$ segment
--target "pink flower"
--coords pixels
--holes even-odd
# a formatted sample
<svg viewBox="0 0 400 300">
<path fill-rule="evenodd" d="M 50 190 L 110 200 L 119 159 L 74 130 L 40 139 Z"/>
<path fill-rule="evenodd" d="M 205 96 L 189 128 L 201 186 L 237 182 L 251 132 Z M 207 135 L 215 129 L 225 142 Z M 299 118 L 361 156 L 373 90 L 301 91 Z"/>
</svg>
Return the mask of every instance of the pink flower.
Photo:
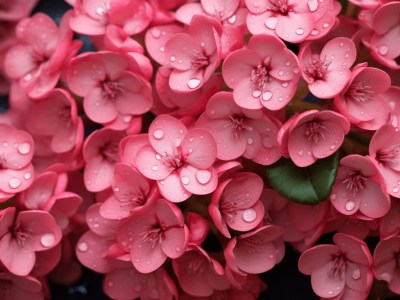
<svg viewBox="0 0 400 300">
<path fill-rule="evenodd" d="M 129 165 L 121 163 L 116 163 L 114 169 L 114 176 L 112 182 L 113 194 L 102 203 L 100 210 L 102 217 L 109 219 L 117 220 L 129 217 L 131 213 L 148 208 L 154 198 L 157 194 L 154 189 L 150 190 L 150 186 L 144 177 L 133 170 Z"/>
<path fill-rule="evenodd" d="M 296 165 L 300 167 L 308 166 L 312 164 L 318 159 L 327 157 L 334 153 L 341 145 L 344 139 L 345 134 L 349 133 L 350 127 L 350 123 L 341 115 L 335 112 L 327 110 L 324 111 L 310 110 L 294 116 L 285 123 L 278 133 L 278 140 L 280 144 L 283 155 L 291 158 Z"/>
<path fill-rule="evenodd" d="M 347 118 L 351 123 L 361 128 L 368 130 L 377 130 L 383 125 L 387 123 L 389 112 L 389 105 L 385 99 L 381 95 L 389 89 L 391 81 L 389 75 L 385 72 L 379 69 L 368 67 L 364 64 L 360 64 L 353 69 L 350 80 L 340 94 L 336 96 L 334 100 L 335 106 L 341 114 Z"/>
<path fill-rule="evenodd" d="M 389 124 L 383 126 L 378 130 L 375 133 L 371 139 L 369 149 L 369 154 L 378 164 L 379 171 L 386 182 L 388 192 L 392 197 L 400 198 L 400 192 L 399 194 L 400 184 L 400 153 L 399 149 L 400 141 L 400 133 L 396 128 Z"/>
<path fill-rule="evenodd" d="M 234 101 L 232 94 L 227 92 L 218 92 L 212 96 L 207 104 L 206 110 L 198 119 L 196 123 L 196 127 L 204 128 L 212 133 L 217 143 L 217 158 L 224 160 L 230 160 L 238 158 L 242 155 L 247 158 L 262 164 L 271 164 L 277 161 L 281 156 L 280 150 L 277 140 L 277 132 L 281 125 L 279 121 L 261 110 L 249 110 L 238 106 Z"/>
<path fill-rule="evenodd" d="M 189 242 L 190 244 L 194 244 L 200 246 L 207 236 L 207 235 L 209 231 L 210 225 L 208 220 L 193 212 L 188 212 L 186 219 L 188 225 L 189 233 Z"/>
<path fill-rule="evenodd" d="M 330 199 L 333 206 L 341 213 L 347 215 L 357 214 L 358 217 L 362 218 L 373 219 L 382 217 L 387 213 L 390 207 L 390 198 L 386 191 L 386 186 L 384 181 L 372 159 L 356 154 L 352 154 L 341 159 L 336 181 L 332 189 L 332 193 Z"/>
<path fill-rule="evenodd" d="M 17 276 L 12 273 L 2 271 L 0 274 L 0 285 L 2 289 L 0 291 L 0 298 L 7 300 L 18 300 L 22 299 L 37 300 L 43 300 L 42 285 L 40 281 L 35 278 L 31 276 Z"/>
<path fill-rule="evenodd" d="M 29 111 L 27 118 L 27 126 L 30 132 L 36 135 L 44 136 L 51 139 L 50 145 L 53 152 L 57 153 L 61 153 L 69 151 L 83 143 L 83 124 L 81 118 L 78 117 L 78 113 L 75 101 L 67 91 L 62 89 L 53 89 L 45 97 L 45 98 L 33 103 L 33 104 Z"/>
<path fill-rule="evenodd" d="M 283 241 L 281 238 L 283 231 L 281 228 L 273 225 L 266 225 L 255 230 L 232 238 L 228 243 L 224 250 L 224 255 L 228 265 L 231 270 L 240 274 L 259 274 L 270 270 L 283 259 L 285 250 Z"/>
<path fill-rule="evenodd" d="M 34 170 L 31 162 L 33 155 L 33 146 L 34 146 L 32 137 L 25 131 L 18 130 L 6 124 L 0 124 L 0 202 L 4 201 L 12 197 L 16 193 L 20 192 L 28 188 L 31 184 L 33 180 Z"/>
<path fill-rule="evenodd" d="M 213 194 L 209 208 L 209 213 L 215 225 L 222 234 L 231 239 L 231 234 L 229 233 L 228 226 L 234 230 L 241 231 L 248 231 L 254 229 L 262 220 L 264 216 L 264 208 L 262 204 L 259 200 L 263 187 L 263 182 L 260 177 L 253 173 L 244 172 L 242 173 L 237 173 L 230 179 L 221 183 Z"/>
<path fill-rule="evenodd" d="M 68 27 L 68 14 L 62 18 L 59 29 L 50 17 L 42 13 L 36 13 L 34 16 L 20 21 L 16 30 L 18 39 L 18 43 L 8 51 L 4 62 L 7 75 L 18 81 L 28 95 L 33 98 L 40 98 L 55 87 L 60 77 L 61 70 L 68 59 L 78 51 L 81 45 L 81 41 L 72 41 L 73 35 L 72 31 Z"/>
<path fill-rule="evenodd" d="M 148 135 L 149 145 L 143 147 L 137 152 L 135 161 L 139 171 L 146 177 L 157 181 L 160 192 L 165 198 L 173 202 L 180 202 L 189 198 L 191 194 L 203 195 L 208 194 L 214 191 L 217 185 L 218 180 L 216 172 L 212 166 L 216 158 L 216 145 L 213 137 L 208 131 L 198 128 L 188 130 L 182 122 L 168 115 L 161 115 L 156 118 L 149 127 Z"/>
<path fill-rule="evenodd" d="M 389 114 L 389 119 L 388 123 L 398 128 L 400 127 L 400 106 L 397 100 L 400 96 L 400 87 L 392 85 L 385 93 L 381 95 L 386 101 L 388 103 L 390 111 Z M 394 79 L 392 76 L 392 80 Z"/>
<path fill-rule="evenodd" d="M 129 56 L 107 51 L 101 51 L 99 52 L 82 54 L 72 59 L 68 69 L 67 79 L 70 89 L 77 95 L 84 97 L 83 105 L 86 114 L 92 121 L 103 124 L 113 129 L 120 130 L 126 129 L 133 116 L 142 114 L 150 110 L 152 104 L 151 89 L 150 85 L 141 74 L 138 62 Z"/>
<path fill-rule="evenodd" d="M 389 290 L 397 294 L 400 294 L 400 271 L 399 267 L 400 243 L 400 236 L 395 236 L 388 239 L 382 240 L 378 243 L 374 251 L 373 257 L 374 259 L 374 271 L 375 277 L 379 280 L 383 280 L 387 282 Z"/>
<path fill-rule="evenodd" d="M 345 299 L 365 299 L 371 288 L 373 279 L 372 266 L 372 257 L 365 242 L 348 235 L 340 233 L 336 233 L 333 238 L 335 245 L 318 245 L 302 253 L 299 259 L 298 265 L 301 272 L 307 275 L 311 275 L 311 283 L 314 291 L 320 298 L 339 299 L 341 295 Z M 353 297 L 344 297 L 344 295 L 351 293 Z"/>
<path fill-rule="evenodd" d="M 381 239 L 385 239 L 390 238 L 394 236 L 399 235 L 400 231 L 400 202 L 396 199 L 392 199 L 391 204 L 391 206 L 388 212 L 383 217 L 379 219 L 379 231 Z"/>
<path fill-rule="evenodd" d="M 106 274 L 104 280 L 103 287 L 105 294 L 114 299 L 118 299 L 122 300 L 127 299 L 160 299 L 171 300 L 176 299 L 178 293 L 175 285 L 171 278 L 168 275 L 164 268 L 160 268 L 150 273 L 144 274 L 139 272 L 130 265 L 123 268 L 118 268 Z"/>
<path fill-rule="evenodd" d="M 181 288 L 189 295 L 199 297 L 206 297 L 212 295 L 215 290 L 225 290 L 231 286 L 227 278 L 224 274 L 224 269 L 218 261 L 210 257 L 204 249 L 194 245 L 190 245 L 184 254 L 184 255 L 179 258 L 172 261 L 173 269 L 178 279 Z"/>
<path fill-rule="evenodd" d="M 114 165 L 118 160 L 118 146 L 120 141 L 125 135 L 123 132 L 111 130 L 111 129 L 104 128 L 92 133 L 85 141 L 83 149 L 83 155 L 86 162 L 86 166 L 84 170 L 84 181 L 87 189 L 92 192 L 97 192 L 108 188 L 111 184 L 114 172 Z"/>
<path fill-rule="evenodd" d="M 15 207 L 10 207 L 0 211 L 0 260 L 10 272 L 16 275 L 23 276 L 28 275 L 31 271 L 35 263 L 35 252 L 49 249 L 57 245 L 61 239 L 61 231 L 54 219 L 48 212 L 32 210 L 16 213 Z"/>
<path fill-rule="evenodd" d="M 282 0 L 259 0 L 255 1 L 249 0 L 245 0 L 246 5 L 250 11 L 247 17 L 247 25 L 251 34 L 258 34 L 265 33 L 271 35 L 275 35 L 284 40 L 293 43 L 299 43 L 310 37 L 317 36 L 321 36 L 327 33 L 334 24 L 335 17 L 340 11 L 340 5 L 334 1 L 330 0 L 321 2 L 317 0 L 304 1 Z M 318 31 L 325 32 L 322 34 Z"/>
<path fill-rule="evenodd" d="M 204 16 L 196 15 L 191 21 L 186 33 L 179 33 L 171 37 L 165 45 L 165 54 L 170 66 L 174 69 L 170 75 L 169 84 L 171 89 L 179 93 L 188 93 L 197 89 L 204 85 L 218 67 L 220 63 L 221 47 L 221 42 L 220 37 L 221 33 L 221 29 L 218 23 L 213 21 L 209 18 Z"/>
<path fill-rule="evenodd" d="M 148 26 L 152 19 L 152 8 L 146 1 L 142 0 L 129 1 L 111 0 L 77 0 L 73 2 L 74 10 L 70 21 L 70 25 L 73 30 L 79 33 L 89 35 L 104 35 L 108 26 L 111 25 L 115 25 L 121 28 L 128 35 L 132 35 L 140 33 Z"/>
<path fill-rule="evenodd" d="M 135 268 L 142 273 L 149 273 L 155 271 L 164 263 L 167 258 L 179 258 L 185 251 L 188 243 L 189 233 L 188 229 L 184 223 L 183 216 L 179 208 L 169 201 L 162 199 L 156 199 L 148 210 L 137 212 L 123 222 L 119 228 L 117 235 L 118 241 L 124 250 L 130 252 L 130 258 Z"/>
<path fill-rule="evenodd" d="M 399 48 L 396 42 L 400 37 L 400 22 L 398 17 L 397 17 L 400 12 L 400 4 L 396 1 L 392 1 L 379 7 L 373 15 L 372 22 L 372 26 L 373 33 L 370 40 L 367 44 L 371 49 L 371 55 L 380 63 L 392 69 L 400 69 L 398 61 L 400 54 Z"/>
<path fill-rule="evenodd" d="M 236 104 L 243 108 L 252 109 L 259 109 L 265 107 L 271 110 L 279 110 L 289 103 L 295 93 L 300 75 L 297 57 L 288 49 L 283 42 L 274 36 L 260 35 L 256 35 L 251 38 L 246 49 L 236 50 L 229 55 L 224 62 L 222 72 L 225 81 L 228 86 L 233 89 L 233 96 Z"/>
<path fill-rule="evenodd" d="M 300 50 L 299 55 L 299 59 L 302 71 L 302 76 L 308 84 L 310 92 L 317 97 L 325 99 L 331 98 L 339 94 L 344 89 L 351 77 L 351 73 L 349 69 L 354 62 L 355 61 L 357 52 L 353 41 L 348 38 L 342 37 L 338 37 L 331 40 L 321 49 L 313 49 L 313 44 L 304 44 Z"/>
</svg>

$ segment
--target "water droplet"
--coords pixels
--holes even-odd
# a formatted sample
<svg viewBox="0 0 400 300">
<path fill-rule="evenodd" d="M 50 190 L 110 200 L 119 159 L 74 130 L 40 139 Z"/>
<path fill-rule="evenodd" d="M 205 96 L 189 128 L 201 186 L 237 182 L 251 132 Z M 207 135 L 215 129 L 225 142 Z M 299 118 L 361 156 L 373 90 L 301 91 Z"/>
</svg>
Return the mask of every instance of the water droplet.
<svg viewBox="0 0 400 300">
<path fill-rule="evenodd" d="M 328 294 L 332 295 L 334 293 L 332 292 L 334 291 L 330 290 L 329 289 Z"/>
<path fill-rule="evenodd" d="M 399 192 L 399 189 L 396 187 L 395 186 L 392 190 L 393 193 L 395 193 Z"/>
<path fill-rule="evenodd" d="M 11 178 L 9 181 L 9 186 L 14 189 L 15 189 L 21 186 L 21 180 L 18 178 Z"/>
<path fill-rule="evenodd" d="M 269 17 L 265 22 L 265 26 L 270 29 L 274 30 L 276 27 L 278 20 L 278 18 L 276 17 Z"/>
<path fill-rule="evenodd" d="M 198 87 L 200 85 L 201 81 L 198 79 L 195 78 L 190 80 L 187 83 L 188 87 L 192 89 L 194 89 Z"/>
<path fill-rule="evenodd" d="M 236 21 L 236 17 L 237 19 L 236 15 L 232 15 L 228 20 L 228 21 L 230 24 L 234 24 Z"/>
<path fill-rule="evenodd" d="M 318 35 L 319 33 L 319 31 L 315 29 L 311 31 L 311 35 L 314 36 Z"/>
<path fill-rule="evenodd" d="M 205 47 L 205 43 L 203 42 L 201 42 L 200 45 L 201 47 Z"/>
<path fill-rule="evenodd" d="M 29 173 L 25 173 L 24 175 L 24 179 L 29 180 L 31 177 L 31 173 L 27 172 Z"/>
<path fill-rule="evenodd" d="M 345 209 L 348 211 L 352 211 L 355 207 L 356 206 L 354 202 L 355 201 L 348 201 L 345 205 Z"/>
<path fill-rule="evenodd" d="M 41 244 L 45 247 L 50 247 L 54 245 L 55 243 L 55 238 L 54 234 L 50 233 L 49 233 L 42 235 L 42 236 L 40 240 Z"/>
<path fill-rule="evenodd" d="M 296 34 L 300 35 L 304 34 L 304 29 L 300 28 L 299 27 L 296 31 Z"/>
<path fill-rule="evenodd" d="M 26 74 L 23 78 L 24 81 L 30 81 L 33 77 L 31 73 L 27 73 L 29 74 Z"/>
<path fill-rule="evenodd" d="M 78 249 L 82 252 L 86 252 L 88 250 L 88 246 L 86 242 L 82 242 L 78 244 Z"/>
<path fill-rule="evenodd" d="M 161 186 L 162 185 L 165 185 L 165 181 L 161 180 L 163 181 L 160 181 Z"/>
<path fill-rule="evenodd" d="M 155 165 L 150 168 L 154 171 L 158 171 L 159 169 L 160 168 L 156 165 Z"/>
<path fill-rule="evenodd" d="M 97 14 L 101 16 L 103 16 L 105 13 L 105 9 L 103 7 L 99 7 L 97 8 L 96 9 L 96 14 Z"/>
<path fill-rule="evenodd" d="M 243 213 L 242 217 L 245 222 L 249 222 L 249 223 L 254 221 L 255 219 L 256 221 L 257 215 L 257 214 L 255 210 L 251 208 L 247 209 L 246 209 Z"/>
<path fill-rule="evenodd" d="M 179 247 L 177 247 L 175 248 L 176 252 L 180 252 L 181 250 L 181 248 Z"/>
<path fill-rule="evenodd" d="M 341 47 L 345 46 L 344 45 L 342 42 L 338 45 Z"/>
<path fill-rule="evenodd" d="M 8 147 L 8 143 L 6 142 L 4 142 L 3 145 L 3 147 Z"/>
<path fill-rule="evenodd" d="M 159 160 L 161 159 L 161 155 L 157 154 L 156 153 L 155 157 L 158 161 Z"/>
<path fill-rule="evenodd" d="M 388 46 L 384 45 L 381 45 L 378 49 L 379 53 L 384 56 L 389 52 L 389 50 Z"/>
<path fill-rule="evenodd" d="M 284 98 L 283 97 L 279 97 L 278 100 L 280 102 L 284 100 Z"/>
<path fill-rule="evenodd" d="M 347 59 L 349 57 L 349 53 L 346 53 L 345 56 Z"/>
<path fill-rule="evenodd" d="M 247 142 L 249 145 L 253 144 L 253 139 L 252 138 L 248 138 L 247 141 Z"/>
<path fill-rule="evenodd" d="M 170 56 L 170 61 L 173 62 L 177 59 L 176 58 L 175 56 Z"/>
<path fill-rule="evenodd" d="M 336 200 L 337 199 L 337 195 L 335 193 L 331 195 L 330 198 L 332 200 Z"/>
<path fill-rule="evenodd" d="M 308 6 L 311 12 L 313 12 L 317 10 L 318 8 L 318 0 L 309 0 L 308 2 Z"/>
<path fill-rule="evenodd" d="M 189 177 L 185 176 L 184 175 L 181 179 L 181 181 L 184 185 L 188 185 L 190 182 L 190 181 Z"/>
<path fill-rule="evenodd" d="M 297 74 L 298 72 L 299 74 L 299 68 L 297 67 L 296 66 L 293 70 L 293 72 Z"/>
<path fill-rule="evenodd" d="M 283 76 L 284 74 L 284 70 L 283 72 L 282 70 L 278 72 L 279 77 L 280 76 Z"/>
<path fill-rule="evenodd" d="M 120 190 L 120 189 L 117 185 L 114 189 L 115 192 L 119 192 Z"/>
<path fill-rule="evenodd" d="M 273 94 L 271 92 L 267 91 L 268 92 L 264 92 L 262 96 L 262 99 L 265 101 L 267 101 L 271 99 Z"/>
<path fill-rule="evenodd" d="M 126 123 L 128 123 L 132 120 L 132 116 L 128 115 L 127 115 L 123 117 L 123 121 Z"/>
<path fill-rule="evenodd" d="M 323 28 L 328 28 L 329 27 L 329 23 L 324 23 L 323 26 Z"/>
<path fill-rule="evenodd" d="M 289 83 L 288 82 L 284 82 L 280 85 L 283 85 L 281 86 L 285 88 L 288 87 Z"/>
<path fill-rule="evenodd" d="M 361 278 L 361 273 L 359 269 L 357 269 L 353 271 L 352 274 L 352 278 L 355 280 L 357 280 Z"/>
<path fill-rule="evenodd" d="M 164 47 L 160 47 L 159 51 L 160 49 L 160 52 L 164 52 L 165 50 L 165 48 Z"/>
<path fill-rule="evenodd" d="M 252 96 L 256 98 L 257 98 L 261 95 L 261 91 L 260 90 L 257 90 L 253 91 Z"/>
<path fill-rule="evenodd" d="M 207 184 L 211 179 L 212 175 L 210 171 L 206 170 L 198 170 L 196 173 L 196 179 L 202 184 Z"/>
<path fill-rule="evenodd" d="M 154 131 L 153 134 L 154 138 L 158 139 L 162 139 L 164 136 L 164 131 L 162 129 L 158 129 Z"/>
<path fill-rule="evenodd" d="M 154 28 L 151 32 L 154 38 L 159 38 L 161 34 L 161 33 L 159 29 Z"/>
<path fill-rule="evenodd" d="M 334 150 L 336 146 L 337 145 L 331 145 L 330 148 L 332 150 Z"/>
<path fill-rule="evenodd" d="M 112 281 L 110 281 L 106 284 L 110 287 L 113 287 L 114 286 L 114 282 Z"/>
<path fill-rule="evenodd" d="M 305 151 L 301 150 L 296 153 L 300 156 L 303 156 L 304 152 Z"/>
</svg>

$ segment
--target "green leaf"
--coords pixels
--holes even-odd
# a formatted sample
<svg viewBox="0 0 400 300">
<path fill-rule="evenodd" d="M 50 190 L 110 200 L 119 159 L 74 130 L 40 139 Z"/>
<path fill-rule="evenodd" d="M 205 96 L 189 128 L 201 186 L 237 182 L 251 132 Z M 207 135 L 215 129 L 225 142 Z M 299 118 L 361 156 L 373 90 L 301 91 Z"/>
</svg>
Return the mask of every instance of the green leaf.
<svg viewBox="0 0 400 300">
<path fill-rule="evenodd" d="M 277 190 L 281 195 L 295 202 L 303 204 L 315 205 L 323 201 L 329 197 L 335 180 L 339 163 L 339 154 L 337 152 L 326 158 L 318 160 L 313 164 L 307 167 L 297 167 L 290 159 L 282 158 L 279 161 L 272 165 L 267 167 L 267 174 L 269 181 L 273 188 Z"/>
</svg>

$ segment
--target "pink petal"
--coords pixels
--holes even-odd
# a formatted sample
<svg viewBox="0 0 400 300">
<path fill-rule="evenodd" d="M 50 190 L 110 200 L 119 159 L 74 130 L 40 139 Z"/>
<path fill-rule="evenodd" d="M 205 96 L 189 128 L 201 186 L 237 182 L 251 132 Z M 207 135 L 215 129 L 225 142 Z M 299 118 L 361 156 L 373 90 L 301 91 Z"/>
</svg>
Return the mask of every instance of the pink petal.
<svg viewBox="0 0 400 300">
<path fill-rule="evenodd" d="M 0 170 L 0 190 L 5 193 L 9 193 L 12 194 L 20 192 L 28 188 L 32 184 L 33 180 L 34 169 L 31 163 L 27 165 L 27 166 L 18 170 L 6 169 Z"/>
<path fill-rule="evenodd" d="M 307 275 L 311 275 L 314 270 L 322 266 L 331 261 L 333 255 L 338 254 L 338 249 L 336 245 L 331 245 L 326 244 L 322 245 L 318 245 L 313 247 L 313 248 L 302 253 L 299 259 L 298 265 L 300 272 Z"/>
<path fill-rule="evenodd" d="M 312 155 L 312 145 L 305 135 L 305 132 L 307 124 L 303 124 L 293 130 L 290 134 L 288 148 L 290 156 L 293 161 L 297 166 L 304 167 L 313 164 L 317 159 Z"/>
<path fill-rule="evenodd" d="M 186 33 L 178 33 L 168 40 L 165 46 L 165 53 L 167 60 L 172 67 L 178 70 L 182 70 L 182 71 L 190 69 L 192 67 L 192 63 L 197 57 L 196 53 L 202 53 L 202 50 L 196 39 L 190 35 Z"/>
<path fill-rule="evenodd" d="M 165 231 L 164 234 L 165 237 L 161 244 L 161 247 L 164 253 L 169 257 L 174 259 L 181 256 L 184 252 L 188 242 L 189 232 L 186 226 L 180 228 L 171 228 Z"/>
<path fill-rule="evenodd" d="M 361 199 L 360 204 L 359 210 L 368 217 L 376 219 L 384 216 L 388 211 L 390 207 L 390 200 L 389 196 L 382 191 L 382 187 L 374 182 L 369 181 L 359 195 Z"/>
<path fill-rule="evenodd" d="M 176 12 L 175 16 L 177 20 L 187 25 L 189 25 L 193 16 L 197 14 L 205 14 L 203 7 L 200 3 L 186 3 L 179 7 Z"/>
<path fill-rule="evenodd" d="M 322 60 L 326 58 L 330 61 L 328 68 L 328 70 L 341 70 L 345 66 L 344 70 L 348 70 L 355 61 L 357 52 L 354 43 L 351 39 L 343 37 L 338 37 L 329 41 L 324 47 L 321 52 L 320 56 Z"/>
<path fill-rule="evenodd" d="M 172 202 L 176 203 L 184 201 L 190 197 L 191 193 L 187 190 L 184 187 L 181 181 L 181 179 L 177 172 L 176 171 L 171 173 L 168 177 L 163 180 L 157 182 L 161 195 Z"/>
<path fill-rule="evenodd" d="M 182 168 L 179 173 L 181 183 L 185 189 L 191 193 L 198 195 L 203 195 L 208 194 L 214 191 L 217 186 L 218 182 L 218 177 L 216 172 L 213 168 L 207 169 L 198 169 L 189 165 Z"/>
<path fill-rule="evenodd" d="M 154 271 L 158 269 L 165 261 L 167 257 L 162 250 L 160 244 L 156 243 L 154 247 L 152 247 L 152 244 L 148 242 L 143 242 L 140 238 L 131 245 L 131 249 L 130 254 L 131 260 L 134 266 L 139 272 L 144 273 L 149 273 Z"/>
<path fill-rule="evenodd" d="M 277 22 L 275 31 L 278 36 L 284 40 L 293 43 L 298 43 L 304 41 L 312 30 L 314 23 L 309 13 L 289 12 L 287 16 L 280 15 Z"/>
<path fill-rule="evenodd" d="M 205 11 L 210 15 L 218 15 L 223 19 L 227 18 L 233 14 L 237 9 L 239 5 L 240 0 L 220 0 L 216 1 L 212 0 L 201 0 L 201 3 Z"/>
<path fill-rule="evenodd" d="M 169 85 L 172 90 L 177 93 L 188 93 L 200 89 L 204 84 L 206 80 L 203 73 L 204 69 L 191 69 L 184 71 L 180 71 L 175 69 L 171 73 L 169 80 Z"/>
<path fill-rule="evenodd" d="M 347 260 L 360 264 L 367 266 L 372 265 L 373 260 L 368 248 L 364 241 L 359 240 L 351 236 L 344 234 L 340 233 L 336 233 L 333 238 L 334 242 L 339 248 L 346 256 Z"/>
<path fill-rule="evenodd" d="M 309 88 L 312 94 L 313 94 L 317 97 L 324 99 L 332 98 L 339 94 L 345 87 L 348 82 L 350 78 L 350 71 L 347 69 L 338 70 L 329 71 L 325 75 L 324 80 L 317 80 L 309 85 Z"/>
<path fill-rule="evenodd" d="M 233 215 L 232 218 L 228 216 L 226 217 L 226 221 L 229 227 L 234 230 L 241 231 L 249 231 L 255 228 L 263 220 L 265 211 L 264 207 L 259 200 L 256 204 L 246 209 L 237 210 Z"/>
<path fill-rule="evenodd" d="M 315 293 L 319 296 L 323 298 L 330 298 L 338 296 L 342 293 L 345 286 L 345 280 L 344 276 L 339 276 L 338 278 L 331 276 L 329 272 L 333 268 L 334 260 L 330 260 L 330 261 L 319 267 L 313 270 L 311 276 L 311 281 L 312 287 Z"/>
<path fill-rule="evenodd" d="M 170 175 L 174 168 L 166 164 L 163 160 L 169 159 L 165 156 L 162 156 L 155 151 L 151 146 L 143 146 L 137 153 L 135 161 L 137 167 L 142 174 L 146 177 L 155 180 L 161 180 L 166 178 Z"/>
<path fill-rule="evenodd" d="M 219 207 L 213 203 L 211 203 L 208 208 L 208 210 L 209 214 L 213 221 L 213 222 L 217 228 L 225 237 L 230 238 L 231 238 L 231 235 L 229 231 L 227 226 L 225 217 L 222 217 Z"/>
<path fill-rule="evenodd" d="M 183 140 L 181 145 L 183 153 L 187 156 L 186 158 L 186 162 L 196 168 L 207 169 L 211 167 L 214 162 L 216 158 L 217 153 L 217 149 L 215 141 L 212 135 L 208 131 L 198 128 L 196 128 L 188 131 Z"/>
<path fill-rule="evenodd" d="M 87 94 L 84 99 L 83 105 L 85 112 L 89 118 L 95 122 L 100 123 L 105 123 L 113 121 L 117 117 L 118 113 L 116 109 L 115 104 L 104 96 L 102 88 L 96 87 L 91 90 Z"/>
<path fill-rule="evenodd" d="M 343 132 L 343 129 L 339 126 L 333 121 L 326 121 L 322 123 L 324 127 L 324 138 L 319 140 L 317 143 L 311 143 L 312 154 L 317 158 L 322 158 L 327 157 L 336 152 L 342 143 L 344 139 L 344 134 L 348 132 Z"/>
<path fill-rule="evenodd" d="M 362 292 L 368 291 L 372 285 L 373 277 L 370 267 L 357 264 L 351 262 L 347 262 L 346 267 L 346 286 L 351 289 Z"/>
<path fill-rule="evenodd" d="M 242 108 L 251 109 L 258 109 L 263 108 L 263 106 L 260 99 L 262 96 L 259 89 L 255 87 L 253 83 L 251 82 L 249 78 L 245 78 L 238 82 L 233 92 L 233 96 L 236 104 Z"/>
<path fill-rule="evenodd" d="M 114 168 L 113 164 L 108 161 L 103 159 L 100 155 L 87 162 L 84 172 L 84 178 L 85 186 L 88 190 L 92 192 L 96 192 L 101 191 L 109 187 L 111 184 L 114 172 Z"/>
</svg>

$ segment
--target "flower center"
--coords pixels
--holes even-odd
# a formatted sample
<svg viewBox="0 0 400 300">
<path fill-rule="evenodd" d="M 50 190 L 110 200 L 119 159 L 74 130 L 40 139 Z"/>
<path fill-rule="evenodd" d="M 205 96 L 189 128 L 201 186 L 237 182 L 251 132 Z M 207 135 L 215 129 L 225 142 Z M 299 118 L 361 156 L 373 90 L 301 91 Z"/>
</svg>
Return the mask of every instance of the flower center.
<svg viewBox="0 0 400 300">
<path fill-rule="evenodd" d="M 346 184 L 346 189 L 352 192 L 354 196 L 364 189 L 365 185 L 367 179 L 362 175 L 358 172 L 353 172 L 355 173 L 350 173 L 348 177 L 342 181 L 342 182 Z"/>
<path fill-rule="evenodd" d="M 127 205 L 142 206 L 146 204 L 147 200 L 145 196 L 142 192 L 138 191 L 134 192 L 135 191 L 124 192 L 119 198 L 120 203 L 121 202 L 120 206 L 122 207 Z"/>
<path fill-rule="evenodd" d="M 187 273 L 190 274 L 195 274 L 202 273 L 205 271 L 207 262 L 206 263 L 206 258 L 200 254 L 196 252 L 195 251 L 192 255 L 192 256 L 187 267 Z"/>
<path fill-rule="evenodd" d="M 100 154 L 104 157 L 103 158 L 111 163 L 116 163 L 118 160 L 118 143 L 107 142 L 100 150 Z"/>
<path fill-rule="evenodd" d="M 143 232 L 139 235 L 143 238 L 143 242 L 147 242 L 150 243 L 152 248 L 154 248 L 157 243 L 161 243 L 164 238 L 165 238 L 164 233 L 166 228 L 165 224 L 161 222 L 162 223 L 157 223 L 153 225 L 144 232 Z"/>
<path fill-rule="evenodd" d="M 270 10 L 271 10 L 282 15 L 287 15 L 288 11 L 289 11 L 289 7 L 287 3 L 287 0 L 272 0 L 270 1 L 269 2 Z"/>
<path fill-rule="evenodd" d="M 340 254 L 333 257 L 334 261 L 331 268 L 328 273 L 328 276 L 332 277 L 334 279 L 339 280 L 343 279 L 343 277 L 345 270 L 346 267 L 345 262 L 346 262 L 345 257 L 341 254 Z"/>
<path fill-rule="evenodd" d="M 25 243 L 25 241 L 31 238 L 31 234 L 28 232 L 27 232 L 21 228 L 20 224 L 16 224 L 13 230 L 12 231 L 12 235 L 17 242 L 17 244 L 21 247 L 23 247 Z"/>
<path fill-rule="evenodd" d="M 353 100 L 360 102 L 366 102 L 373 98 L 375 94 L 374 91 L 370 85 L 368 84 L 369 80 L 363 80 L 365 81 L 354 82 L 351 84 L 346 93 L 346 96 L 352 99 Z"/>
<path fill-rule="evenodd" d="M 377 160 L 382 163 L 386 163 L 384 162 L 391 163 L 395 162 L 400 159 L 399 150 L 399 144 L 394 144 L 396 145 L 393 145 L 388 148 L 380 150 L 377 154 Z"/>
<path fill-rule="evenodd" d="M 70 127 L 72 124 L 70 109 L 70 107 L 68 106 L 64 106 L 56 111 L 57 118 L 60 122 L 59 124 L 64 127 Z"/>
<path fill-rule="evenodd" d="M 100 6 L 96 8 L 96 14 L 100 16 L 103 16 L 108 15 L 108 14 L 110 10 L 110 3 L 108 0 L 104 2 L 103 5 Z"/>
<path fill-rule="evenodd" d="M 165 153 L 165 155 L 163 159 L 163 162 L 165 165 L 174 169 L 177 169 L 182 167 L 184 163 L 184 158 L 182 152 L 181 147 L 178 147 L 177 150 L 177 154 L 172 154 Z"/>
<path fill-rule="evenodd" d="M 312 142 L 316 143 L 321 139 L 319 138 L 325 139 L 323 132 L 325 130 L 325 126 L 322 125 L 318 122 L 314 122 L 308 122 L 306 127 L 305 134 L 307 137 L 309 141 L 314 141 Z"/>
<path fill-rule="evenodd" d="M 253 83 L 259 90 L 263 90 L 266 83 L 270 81 L 268 67 L 260 64 L 261 65 L 259 65 L 251 71 L 250 79 Z"/>
<path fill-rule="evenodd" d="M 232 130 L 233 137 L 237 139 L 238 138 L 239 138 L 242 131 L 246 129 L 251 131 L 253 129 L 245 124 L 245 119 L 243 116 L 239 115 L 229 116 L 230 122 L 231 123 L 227 123 L 224 127 L 231 126 Z"/>
<path fill-rule="evenodd" d="M 105 81 L 102 83 L 103 97 L 109 100 L 114 100 L 123 90 L 122 86 L 120 83 L 109 81 Z"/>
<path fill-rule="evenodd" d="M 203 68 L 209 65 L 210 63 L 209 57 L 205 54 L 200 52 L 194 51 L 194 55 L 195 57 L 191 62 L 191 68 L 194 69 Z"/>
<path fill-rule="evenodd" d="M 331 61 L 329 60 L 325 57 L 323 61 L 319 59 L 313 59 L 311 63 L 304 67 L 303 70 L 305 74 L 310 80 L 314 81 L 324 79 L 326 73 Z"/>
</svg>

